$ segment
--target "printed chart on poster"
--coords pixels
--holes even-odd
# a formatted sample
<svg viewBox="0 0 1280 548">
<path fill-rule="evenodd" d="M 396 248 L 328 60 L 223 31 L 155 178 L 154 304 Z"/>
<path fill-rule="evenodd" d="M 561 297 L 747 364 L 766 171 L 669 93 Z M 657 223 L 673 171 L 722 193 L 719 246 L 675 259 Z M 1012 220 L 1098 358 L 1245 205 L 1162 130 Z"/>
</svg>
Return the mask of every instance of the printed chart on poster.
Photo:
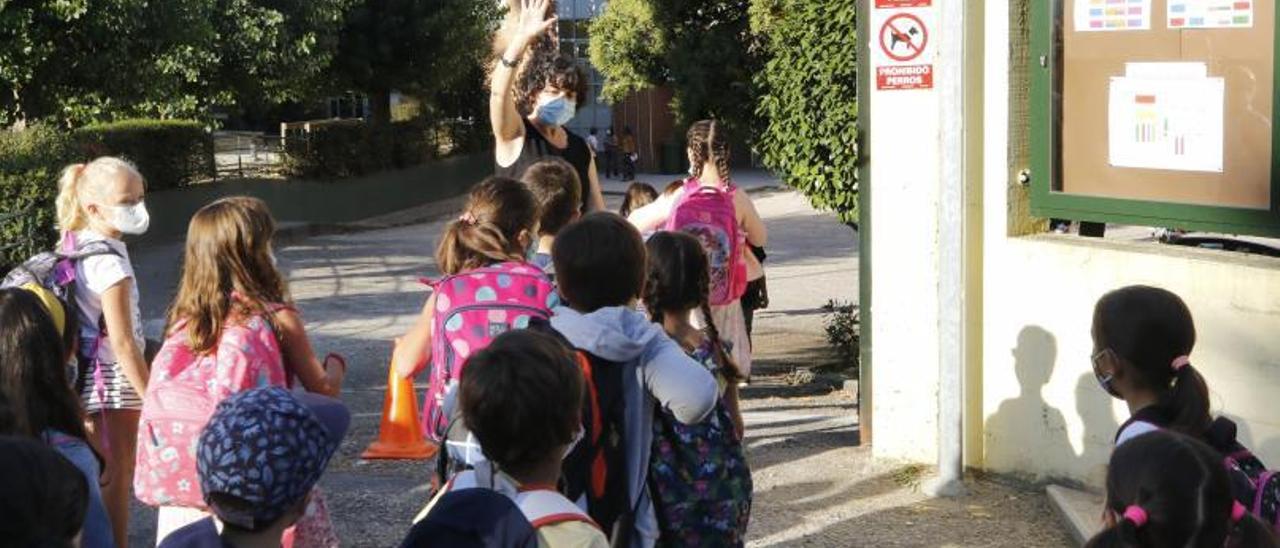
<svg viewBox="0 0 1280 548">
<path fill-rule="evenodd" d="M 1247 28 L 1252 28 L 1254 21 L 1254 0 L 1169 0 L 1167 22 L 1170 29 Z"/>
<path fill-rule="evenodd" d="M 1074 20 L 1076 32 L 1094 32 L 1147 30 L 1151 28 L 1152 14 L 1152 0 L 1075 0 Z"/>
<path fill-rule="evenodd" d="M 1114 167 L 1206 172 L 1223 172 L 1225 82 L 1223 78 L 1208 77 L 1188 78 L 1155 77 L 1148 71 L 1130 71 L 1126 76 L 1110 78 L 1108 113 L 1109 160 Z"/>
</svg>

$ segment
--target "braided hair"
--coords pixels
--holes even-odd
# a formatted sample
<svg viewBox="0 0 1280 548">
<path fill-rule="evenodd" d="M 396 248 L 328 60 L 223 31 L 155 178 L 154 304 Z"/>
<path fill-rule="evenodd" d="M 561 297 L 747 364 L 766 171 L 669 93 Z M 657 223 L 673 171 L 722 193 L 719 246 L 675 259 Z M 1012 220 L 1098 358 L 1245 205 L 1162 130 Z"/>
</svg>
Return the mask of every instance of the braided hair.
<svg viewBox="0 0 1280 548">
<path fill-rule="evenodd" d="M 709 264 L 700 242 L 693 236 L 683 232 L 659 232 L 650 237 L 646 244 L 649 260 L 643 299 L 644 305 L 654 323 L 662 323 L 664 312 L 684 312 L 697 307 L 706 319 L 706 328 L 720 375 L 731 381 L 740 380 L 741 376 L 726 348 L 715 325 L 711 320 Z"/>
<path fill-rule="evenodd" d="M 730 180 L 730 151 L 727 139 L 720 123 L 713 119 L 697 121 L 691 125 L 687 133 L 687 140 L 694 171 L 693 177 L 702 177 L 703 166 L 710 161 L 714 162 L 722 180 L 726 181 Z"/>
</svg>

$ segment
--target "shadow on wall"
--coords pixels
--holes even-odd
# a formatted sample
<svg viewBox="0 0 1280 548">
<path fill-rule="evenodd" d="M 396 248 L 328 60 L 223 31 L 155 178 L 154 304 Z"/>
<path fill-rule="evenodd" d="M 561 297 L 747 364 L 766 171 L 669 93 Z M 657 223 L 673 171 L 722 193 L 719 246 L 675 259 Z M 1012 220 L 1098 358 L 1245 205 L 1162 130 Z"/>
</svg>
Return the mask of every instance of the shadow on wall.
<svg viewBox="0 0 1280 548">
<path fill-rule="evenodd" d="M 1119 427 L 1119 422 L 1114 415 L 1112 397 L 1102 389 L 1091 369 L 1078 378 L 1076 392 L 1076 402 L 1077 412 L 1084 426 L 1082 450 L 1078 455 L 1085 467 L 1083 480 L 1089 487 L 1101 490 L 1105 488 L 1106 469 L 1113 446 L 1114 437 Z"/>
<path fill-rule="evenodd" d="M 994 414 L 987 419 L 985 430 L 988 463 L 1001 470 L 1022 473 L 1038 471 L 1041 476 L 1046 472 L 1054 473 L 1065 460 L 1064 455 L 1075 455 L 1066 430 L 1066 424 L 1062 413 L 1046 403 L 1041 391 L 1051 378 L 1057 358 L 1057 339 L 1043 327 L 1025 326 L 1019 334 L 1012 352 L 1015 362 L 1015 371 L 1021 390 L 1017 397 L 1003 401 Z"/>
</svg>

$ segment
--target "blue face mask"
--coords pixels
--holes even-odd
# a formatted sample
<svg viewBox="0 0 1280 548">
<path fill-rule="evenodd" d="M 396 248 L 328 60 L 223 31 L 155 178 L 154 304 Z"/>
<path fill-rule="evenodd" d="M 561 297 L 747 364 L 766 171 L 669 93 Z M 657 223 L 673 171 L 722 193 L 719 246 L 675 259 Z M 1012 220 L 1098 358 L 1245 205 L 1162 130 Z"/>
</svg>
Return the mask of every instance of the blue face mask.
<svg viewBox="0 0 1280 548">
<path fill-rule="evenodd" d="M 562 96 L 551 100 L 538 106 L 538 118 L 542 123 L 552 126 L 564 126 L 574 117 L 576 107 L 575 103 Z"/>
</svg>

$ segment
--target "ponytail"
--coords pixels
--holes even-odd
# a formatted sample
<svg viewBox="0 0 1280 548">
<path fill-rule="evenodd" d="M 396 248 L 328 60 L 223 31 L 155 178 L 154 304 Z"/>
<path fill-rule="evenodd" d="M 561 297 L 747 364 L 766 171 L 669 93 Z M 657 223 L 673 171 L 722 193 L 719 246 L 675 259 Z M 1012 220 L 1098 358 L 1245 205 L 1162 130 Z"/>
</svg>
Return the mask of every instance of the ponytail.
<svg viewBox="0 0 1280 548">
<path fill-rule="evenodd" d="M 436 258 L 441 271 L 450 276 L 464 271 L 483 267 L 492 263 L 524 260 L 518 242 L 504 235 L 501 229 L 492 223 L 483 223 L 472 220 L 461 219 L 452 223 L 448 226 L 437 250 Z"/>
<path fill-rule="evenodd" d="M 708 162 L 714 162 L 722 180 L 727 182 L 731 179 L 730 166 L 730 153 L 729 146 L 719 122 L 713 119 L 699 121 L 691 125 L 686 136 L 692 159 L 694 177 L 701 177 L 703 166 Z"/>
<path fill-rule="evenodd" d="M 1165 407 L 1170 414 L 1170 422 L 1168 428 L 1199 438 L 1203 437 L 1211 422 L 1209 394 L 1206 382 L 1197 370 L 1188 362 L 1183 361 L 1183 365 L 1178 365 L 1180 358 L 1174 362 L 1173 384 L 1166 397 Z"/>
<path fill-rule="evenodd" d="M 87 163 L 75 163 L 67 166 L 63 169 L 58 181 L 58 192 L 55 203 L 57 222 L 59 229 L 63 232 L 72 232 L 87 228 L 88 219 L 83 209 L 80 198 L 81 184 Z"/>
<path fill-rule="evenodd" d="M 728 382 L 736 383 L 744 379 L 736 363 L 728 352 L 716 326 L 712 318 L 709 300 L 704 299 L 699 307 L 705 321 L 707 335 L 711 341 L 715 361 L 719 367 L 719 371 Z"/>
<path fill-rule="evenodd" d="M 450 275 L 500 262 L 525 260 L 524 250 L 519 240 L 522 233 L 533 239 L 539 211 L 535 197 L 525 184 L 508 178 L 490 177 L 479 184 L 471 191 L 462 215 L 447 227 L 436 251 L 437 264 L 443 273 Z"/>
</svg>

